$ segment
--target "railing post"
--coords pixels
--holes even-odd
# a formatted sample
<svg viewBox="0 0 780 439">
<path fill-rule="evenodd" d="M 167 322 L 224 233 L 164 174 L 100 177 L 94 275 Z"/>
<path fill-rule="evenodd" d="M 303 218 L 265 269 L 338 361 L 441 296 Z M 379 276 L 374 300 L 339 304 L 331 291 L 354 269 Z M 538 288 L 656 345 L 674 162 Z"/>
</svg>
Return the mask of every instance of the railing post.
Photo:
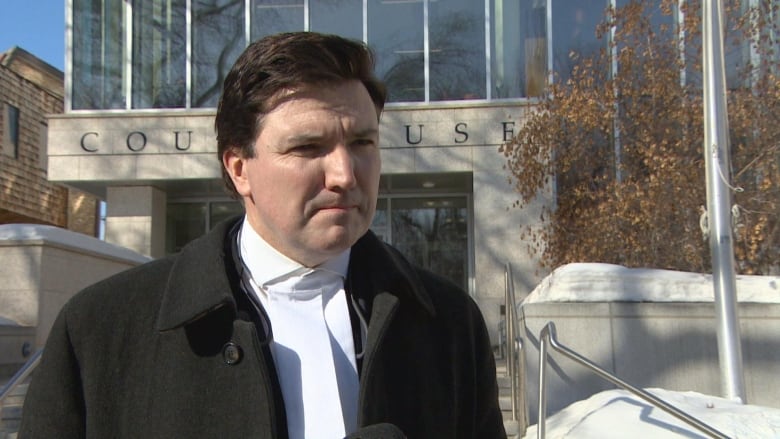
<svg viewBox="0 0 780 439">
<path fill-rule="evenodd" d="M 511 404 L 511 420 L 517 421 L 517 385 L 516 352 L 515 346 L 516 334 L 515 302 L 514 295 L 512 274 L 510 265 L 507 261 L 505 268 L 505 322 L 507 365 L 507 372 L 510 378 Z"/>
<path fill-rule="evenodd" d="M 550 323 L 543 328 L 540 334 L 539 363 L 539 385 L 538 408 L 537 435 L 537 439 L 544 439 L 546 434 L 546 413 L 547 405 L 546 392 L 547 378 L 546 369 L 548 357 L 548 344 L 550 327 L 554 332 L 554 326 Z"/>
</svg>

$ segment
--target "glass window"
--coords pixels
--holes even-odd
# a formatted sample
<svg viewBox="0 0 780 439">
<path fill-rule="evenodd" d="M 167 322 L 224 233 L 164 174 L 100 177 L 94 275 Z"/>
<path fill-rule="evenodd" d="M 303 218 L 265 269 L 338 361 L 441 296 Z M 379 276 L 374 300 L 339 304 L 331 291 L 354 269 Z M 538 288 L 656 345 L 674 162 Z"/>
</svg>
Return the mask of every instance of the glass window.
<svg viewBox="0 0 780 439">
<path fill-rule="evenodd" d="M 231 200 L 230 201 L 172 202 L 167 205 L 166 240 L 166 254 L 177 253 L 189 242 L 203 235 L 209 230 L 221 222 L 236 215 L 242 214 L 244 210 L 240 202 Z"/>
<path fill-rule="evenodd" d="M 485 38 L 484 5 L 472 0 L 439 0 L 429 2 L 429 50 L 430 100 L 484 99 L 486 95 L 485 84 Z"/>
<path fill-rule="evenodd" d="M 502 0 L 491 0 L 491 81 L 492 85 L 491 98 L 508 98 L 540 96 L 544 90 L 548 68 L 547 57 L 546 14 L 546 2 L 541 0 L 506 1 Z"/>
<path fill-rule="evenodd" d="M 146 0 L 142 2 L 135 2 L 133 10 L 132 108 L 179 108 L 185 106 L 186 29 L 185 0 Z"/>
<path fill-rule="evenodd" d="M 606 41 L 597 39 L 596 28 L 604 19 L 607 0 L 562 0 L 552 2 L 552 26 L 553 68 L 557 76 L 555 80 L 565 82 L 570 76 L 575 63 L 571 56 L 572 51 L 581 57 L 588 57 L 594 55 L 601 49 L 606 47 Z"/>
<path fill-rule="evenodd" d="M 217 225 L 217 224 L 234 216 L 239 215 L 244 213 L 244 209 L 241 203 L 237 201 L 226 201 L 224 202 L 211 202 L 209 208 L 210 213 L 209 220 L 209 227 L 212 228 Z"/>
<path fill-rule="evenodd" d="M 71 104 L 73 109 L 121 109 L 126 107 L 123 92 L 123 68 L 124 64 L 123 49 L 123 1 L 89 0 L 73 0 L 73 10 L 72 14 L 73 32 L 72 81 Z"/>
<path fill-rule="evenodd" d="M 392 245 L 413 262 L 451 280 L 468 292 L 468 211 L 465 197 L 422 197 L 418 198 L 391 198 L 391 223 Z"/>
<path fill-rule="evenodd" d="M 232 65 L 246 46 L 244 27 L 244 3 L 233 0 L 192 0 L 192 52 L 192 107 L 216 107 L 224 78 Z"/>
<path fill-rule="evenodd" d="M 618 59 L 611 68 L 611 74 L 620 74 L 624 79 L 632 77 L 634 82 L 641 81 L 647 73 L 645 66 L 656 64 L 659 59 L 668 60 L 667 65 L 675 68 L 677 60 L 680 55 L 680 42 L 678 38 L 678 24 L 679 17 L 676 12 L 676 8 L 665 8 L 662 4 L 663 0 L 647 0 L 641 3 L 641 8 L 635 11 L 641 15 L 641 20 L 647 20 L 648 27 L 632 23 L 637 20 L 630 14 L 624 14 L 625 18 L 618 20 L 617 26 L 614 30 L 615 40 L 615 47 L 610 55 L 611 57 L 626 53 L 624 49 L 634 49 L 630 53 L 634 62 L 625 68 L 620 65 Z M 630 0 L 616 0 L 616 8 L 618 12 L 635 10 L 631 6 L 634 2 Z M 622 29 L 623 23 L 630 24 Z M 652 46 L 652 50 L 642 49 Z"/>
<path fill-rule="evenodd" d="M 755 58 L 754 45 L 751 49 L 751 43 L 746 41 L 739 28 L 739 23 L 743 14 L 747 12 L 749 6 L 745 2 L 736 9 L 733 2 L 728 2 L 723 11 L 723 18 L 724 24 L 722 32 L 724 48 L 723 59 L 725 71 L 727 88 L 732 89 L 743 87 L 749 84 L 750 75 L 746 75 L 748 68 L 759 61 Z M 698 32 L 685 41 L 685 55 L 686 61 L 685 74 L 686 82 L 697 87 L 703 87 L 702 67 L 703 57 L 702 32 Z M 701 20 L 703 9 L 700 7 L 692 12 Z"/>
<path fill-rule="evenodd" d="M 251 3 L 251 37 L 253 41 L 268 35 L 284 32 L 304 30 L 304 0 L 253 0 Z"/>
<path fill-rule="evenodd" d="M 13 105 L 5 104 L 5 108 L 3 120 L 3 136 L 2 151 L 4 155 L 14 158 L 18 158 L 19 142 L 19 109 Z"/>
<path fill-rule="evenodd" d="M 765 63 L 770 60 L 766 58 L 762 59 L 762 55 L 767 55 L 767 53 L 760 54 L 759 47 L 768 48 L 768 42 L 775 40 L 771 34 L 775 29 L 765 25 L 759 32 L 759 40 L 751 44 L 748 38 L 748 34 L 742 33 L 748 29 L 743 25 L 741 28 L 740 23 L 750 10 L 751 6 L 747 1 L 736 5 L 729 1 L 724 13 L 723 41 L 724 47 L 724 64 L 727 86 L 730 90 L 748 86 L 754 77 L 749 73 L 752 68 L 761 69 L 762 62 Z M 764 2 L 764 6 L 754 5 L 760 8 L 765 7 L 770 2 Z M 762 13 L 768 13 L 765 9 Z"/>
<path fill-rule="evenodd" d="M 247 44 L 247 22 L 251 41 L 273 33 L 308 29 L 366 41 L 375 53 L 377 74 L 388 86 L 389 102 L 408 102 L 535 97 L 543 93 L 550 65 L 563 81 L 569 77 L 572 68 L 571 51 L 587 57 L 606 46 L 606 41 L 596 39 L 596 25 L 602 21 L 608 0 L 557 0 L 551 3 L 553 29 L 547 29 L 548 0 L 343 0 L 314 1 L 310 0 L 162 0 L 135 1 L 110 0 L 73 0 L 72 109 L 124 109 L 128 103 L 128 84 L 132 86 L 131 108 L 181 108 L 187 105 L 186 75 L 187 67 L 187 4 L 191 9 L 191 108 L 216 107 L 225 75 Z M 132 33 L 123 29 L 129 10 L 133 15 Z M 132 44 L 132 63 L 125 59 L 127 44 Z M 657 14 L 653 21 L 671 19 Z M 552 47 L 553 60 L 548 60 L 548 47 Z M 486 12 L 491 22 L 485 26 Z M 619 6 L 628 0 L 617 0 Z"/>
<path fill-rule="evenodd" d="M 39 126 L 40 145 L 38 151 L 39 167 L 46 172 L 48 165 L 48 125 L 45 123 L 41 123 Z"/>
<path fill-rule="evenodd" d="M 166 235 L 166 253 L 169 254 L 179 252 L 188 243 L 194 239 L 203 235 L 207 229 L 207 203 L 203 202 L 199 203 L 168 203 L 167 208 Z"/>
<path fill-rule="evenodd" d="M 377 56 L 376 70 L 377 76 L 387 84 L 389 102 L 409 102 L 425 100 L 424 53 L 424 30 L 423 1 L 400 1 L 368 0 L 368 43 Z"/>
<path fill-rule="evenodd" d="M 325 2 L 319 1 L 309 2 L 310 16 L 310 31 L 335 34 L 348 38 L 359 40 L 363 40 L 363 15 L 362 0 L 333 0 Z"/>
<path fill-rule="evenodd" d="M 388 229 L 388 199 L 384 198 L 380 198 L 377 202 L 376 212 L 370 228 L 379 238 L 381 240 L 389 242 Z"/>
</svg>

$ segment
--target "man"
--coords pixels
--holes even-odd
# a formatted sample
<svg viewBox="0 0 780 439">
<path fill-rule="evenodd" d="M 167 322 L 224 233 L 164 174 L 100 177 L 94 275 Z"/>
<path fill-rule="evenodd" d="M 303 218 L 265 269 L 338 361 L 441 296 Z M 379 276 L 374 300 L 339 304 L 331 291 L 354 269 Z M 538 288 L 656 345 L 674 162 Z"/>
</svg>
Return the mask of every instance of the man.
<svg viewBox="0 0 780 439">
<path fill-rule="evenodd" d="M 384 86 L 372 75 L 373 58 L 364 45 L 337 37 L 312 33 L 290 33 L 268 37 L 248 46 L 226 78 L 216 118 L 218 151 L 228 189 L 241 198 L 247 215 L 227 222 L 185 247 L 179 255 L 148 263 L 85 289 L 64 307 L 53 328 L 24 406 L 20 438 L 168 438 L 172 437 L 307 438 L 380 437 L 404 434 L 410 438 L 506 438 L 498 405 L 494 361 L 484 323 L 475 303 L 454 285 L 426 271 L 417 269 L 368 230 L 375 211 L 380 171 L 378 123 L 385 99 Z"/>
</svg>

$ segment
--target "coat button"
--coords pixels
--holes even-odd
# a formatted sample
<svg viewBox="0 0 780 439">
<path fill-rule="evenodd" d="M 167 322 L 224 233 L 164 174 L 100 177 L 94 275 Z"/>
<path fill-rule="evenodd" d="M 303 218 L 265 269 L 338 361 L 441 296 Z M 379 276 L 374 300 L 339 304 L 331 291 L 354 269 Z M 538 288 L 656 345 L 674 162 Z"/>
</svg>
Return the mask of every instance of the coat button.
<svg viewBox="0 0 780 439">
<path fill-rule="evenodd" d="M 243 351 L 240 346 L 233 342 L 229 342 L 224 345 L 222 352 L 224 362 L 228 365 L 234 365 L 239 364 L 243 357 Z"/>
</svg>

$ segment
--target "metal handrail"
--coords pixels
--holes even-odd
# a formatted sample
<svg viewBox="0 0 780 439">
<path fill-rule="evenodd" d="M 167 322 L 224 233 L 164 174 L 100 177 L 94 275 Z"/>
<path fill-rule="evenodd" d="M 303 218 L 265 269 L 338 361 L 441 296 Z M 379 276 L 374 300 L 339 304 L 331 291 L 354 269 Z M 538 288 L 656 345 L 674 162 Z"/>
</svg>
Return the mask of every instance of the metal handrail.
<svg viewBox="0 0 780 439">
<path fill-rule="evenodd" d="M 507 367 L 507 374 L 510 380 L 511 408 L 511 420 L 517 422 L 519 436 L 523 436 L 528 424 L 528 409 L 525 396 L 526 389 L 525 384 L 525 365 L 523 345 L 518 333 L 517 303 L 515 296 L 513 276 L 510 264 L 507 262 L 505 266 L 505 309 L 503 327 L 499 331 L 503 329 L 504 335 L 502 342 L 503 352 Z"/>
<path fill-rule="evenodd" d="M 511 420 L 516 422 L 518 418 L 517 411 L 517 400 L 518 386 L 516 368 L 516 316 L 513 278 L 510 264 L 507 262 L 505 266 L 505 337 L 507 361 L 507 372 L 510 378 L 511 400 Z"/>
<path fill-rule="evenodd" d="M 598 366 L 594 363 L 558 342 L 554 323 L 549 321 L 540 334 L 539 385 L 539 418 L 537 426 L 537 439 L 545 439 L 546 415 L 546 371 L 548 352 L 548 345 L 566 357 L 586 367 L 601 377 L 639 397 L 714 438 L 723 439 L 730 439 L 726 435 L 712 427 L 644 390 L 635 387 Z"/>
<path fill-rule="evenodd" d="M 0 406 L 1 406 L 6 397 L 22 382 L 28 377 L 39 363 L 44 349 L 39 349 L 26 362 L 11 378 L 3 387 L 0 391 Z"/>
</svg>

